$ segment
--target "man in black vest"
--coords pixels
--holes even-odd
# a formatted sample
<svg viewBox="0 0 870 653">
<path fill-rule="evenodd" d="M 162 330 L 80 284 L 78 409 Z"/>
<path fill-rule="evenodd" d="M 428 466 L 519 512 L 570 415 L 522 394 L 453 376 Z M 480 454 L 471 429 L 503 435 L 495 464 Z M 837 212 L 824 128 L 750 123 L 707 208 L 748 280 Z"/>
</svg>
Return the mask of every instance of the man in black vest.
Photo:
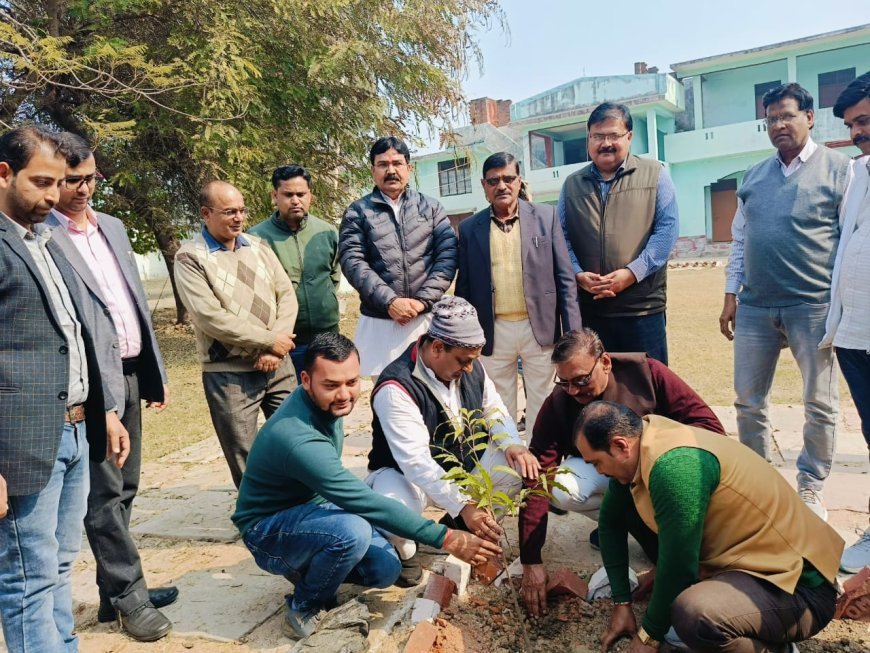
<svg viewBox="0 0 870 653">
<path fill-rule="evenodd" d="M 456 441 L 454 425 L 463 420 L 463 410 L 494 420 L 487 438 L 475 442 L 488 442 L 489 446 L 480 457 L 480 463 L 488 472 L 496 488 L 509 494 L 518 492 L 523 482 L 517 475 L 493 470 L 498 465 L 509 466 L 531 481 L 538 476 L 539 464 L 520 439 L 515 425 L 479 360 L 485 340 L 475 308 L 464 299 L 447 296 L 434 305 L 432 321 L 427 333 L 384 369 L 372 393 L 373 425 L 373 443 L 369 458 L 370 475 L 366 481 L 372 489 L 419 512 L 432 505 L 444 508 L 448 514 L 446 518 L 482 537 L 497 543 L 502 531 L 498 524 L 487 512 L 468 500 L 457 484 L 443 479 L 451 464 L 435 457 L 447 451 L 453 454 L 467 470 L 473 469 L 477 455 L 472 456 L 468 445 Z M 390 536 L 404 564 L 400 582 L 408 586 L 418 583 L 422 573 L 413 541 Z"/>
<path fill-rule="evenodd" d="M 583 324 L 597 331 L 610 352 L 645 352 L 663 363 L 668 364 L 666 333 L 666 264 L 679 232 L 675 186 L 660 162 L 630 154 L 633 123 L 629 108 L 622 104 L 602 103 L 588 117 L 588 151 L 592 164 L 566 177 L 556 209 L 564 231 L 578 286 Z"/>
</svg>

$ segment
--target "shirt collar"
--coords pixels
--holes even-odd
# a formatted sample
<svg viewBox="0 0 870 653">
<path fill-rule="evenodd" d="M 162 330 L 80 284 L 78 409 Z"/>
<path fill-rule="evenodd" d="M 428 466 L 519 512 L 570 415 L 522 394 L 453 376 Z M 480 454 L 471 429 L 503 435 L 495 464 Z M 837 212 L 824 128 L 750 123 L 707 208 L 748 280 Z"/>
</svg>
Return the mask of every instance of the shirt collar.
<svg viewBox="0 0 870 653">
<path fill-rule="evenodd" d="M 812 154 L 818 149 L 818 145 L 810 138 L 808 138 L 807 142 L 797 157 L 804 164 Z M 788 167 L 782 160 L 780 153 L 777 151 L 777 159 L 783 167 Z"/>
<path fill-rule="evenodd" d="M 515 221 L 519 218 L 519 200 L 516 206 L 516 210 L 507 218 L 502 220 L 496 216 L 492 205 L 490 205 L 490 216 L 491 220 L 499 222 L 511 223 Z"/>
<path fill-rule="evenodd" d="M 50 237 L 51 231 L 43 224 L 34 224 L 32 232 L 10 218 L 4 213 L 0 211 L 0 216 L 7 220 L 8 222 L 19 236 L 24 240 L 25 239 L 29 240 L 33 237 L 39 237 L 47 241 Z"/>
<path fill-rule="evenodd" d="M 201 233 L 210 252 L 221 251 L 229 251 L 227 247 L 220 243 L 210 234 L 204 225 Z M 250 242 L 245 238 L 243 234 L 241 234 L 235 238 L 235 251 L 244 246 L 249 246 Z"/>
<path fill-rule="evenodd" d="M 56 209 L 53 209 L 53 213 L 64 228 L 68 231 L 76 233 L 84 233 L 73 220 L 63 213 Z M 95 211 L 90 206 L 86 206 L 85 210 L 85 214 L 89 223 L 94 227 L 98 227 L 98 218 Z"/>
<path fill-rule="evenodd" d="M 616 178 L 625 168 L 628 156 L 626 157 L 617 169 L 614 174 L 609 180 L 605 180 L 597 167 L 594 162 L 590 165 L 592 173 L 596 178 L 599 182 L 609 183 L 613 182 Z"/>
</svg>

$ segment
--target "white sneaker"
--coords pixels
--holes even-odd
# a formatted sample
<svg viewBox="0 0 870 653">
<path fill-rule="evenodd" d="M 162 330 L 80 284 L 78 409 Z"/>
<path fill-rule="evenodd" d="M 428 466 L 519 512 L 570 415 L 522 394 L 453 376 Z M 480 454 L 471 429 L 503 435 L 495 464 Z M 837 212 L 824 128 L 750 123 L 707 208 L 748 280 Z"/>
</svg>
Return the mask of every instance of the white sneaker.
<svg viewBox="0 0 870 653">
<path fill-rule="evenodd" d="M 823 504 L 821 493 L 815 491 L 809 488 L 803 488 L 799 490 L 799 495 L 804 504 L 824 521 L 827 523 L 828 513 Z"/>
<path fill-rule="evenodd" d="M 664 641 L 673 648 L 682 651 L 689 651 L 689 649 L 686 645 L 680 638 L 672 626 L 667 632 L 664 637 Z"/>
<path fill-rule="evenodd" d="M 790 646 L 788 653 L 800 653 L 798 648 L 796 644 L 792 642 L 789 646 Z"/>
<path fill-rule="evenodd" d="M 870 565 L 870 528 L 868 528 L 858 540 L 844 551 L 841 560 L 840 567 L 844 572 L 851 573 L 858 573 L 866 566 Z"/>
</svg>

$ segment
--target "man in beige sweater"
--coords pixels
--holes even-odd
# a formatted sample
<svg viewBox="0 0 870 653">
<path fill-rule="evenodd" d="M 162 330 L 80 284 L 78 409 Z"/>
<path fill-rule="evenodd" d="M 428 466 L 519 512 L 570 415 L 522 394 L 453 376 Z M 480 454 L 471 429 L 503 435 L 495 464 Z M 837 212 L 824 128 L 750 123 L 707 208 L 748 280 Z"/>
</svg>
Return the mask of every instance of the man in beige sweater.
<svg viewBox="0 0 870 653">
<path fill-rule="evenodd" d="M 197 349 L 203 369 L 203 384 L 213 423 L 236 486 L 240 484 L 248 453 L 257 431 L 258 412 L 261 408 L 268 419 L 297 385 L 294 369 L 288 353 L 293 349 L 294 328 L 298 307 L 292 284 L 272 250 L 258 238 L 242 233 L 247 212 L 242 195 L 234 186 L 221 181 L 211 181 L 200 192 L 201 213 L 204 223 L 203 230 L 181 246 L 175 257 L 175 278 L 179 294 L 190 315 L 196 333 Z"/>
</svg>

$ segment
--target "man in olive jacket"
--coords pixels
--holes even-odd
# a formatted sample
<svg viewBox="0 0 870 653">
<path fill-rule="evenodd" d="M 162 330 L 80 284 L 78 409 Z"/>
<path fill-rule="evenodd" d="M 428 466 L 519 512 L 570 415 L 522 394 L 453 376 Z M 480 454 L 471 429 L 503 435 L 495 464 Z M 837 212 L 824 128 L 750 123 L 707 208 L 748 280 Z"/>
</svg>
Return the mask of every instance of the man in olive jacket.
<svg viewBox="0 0 870 653">
<path fill-rule="evenodd" d="M 295 348 L 289 352 L 298 378 L 302 370 L 302 362 L 309 343 L 315 335 L 325 332 L 337 332 L 340 317 L 337 293 L 341 276 L 338 261 L 338 231 L 333 225 L 308 213 L 314 198 L 310 190 L 311 174 L 297 163 L 278 167 L 272 174 L 272 198 L 277 210 L 266 220 L 251 228 L 249 232 L 265 240 L 275 253 L 291 281 L 295 290 L 298 306 L 298 313 L 295 325 Z"/>
<path fill-rule="evenodd" d="M 410 153 L 405 143 L 393 136 L 378 139 L 369 152 L 376 188 L 369 194 L 351 204 L 345 212 L 340 228 L 339 251 L 342 273 L 359 293 L 361 301 L 361 315 L 354 340 L 362 355 L 361 372 L 364 376 L 378 375 L 386 364 L 400 356 L 428 327 L 430 310 L 452 284 L 457 265 L 457 239 L 444 209 L 440 203 L 407 187 L 411 172 Z"/>
</svg>

